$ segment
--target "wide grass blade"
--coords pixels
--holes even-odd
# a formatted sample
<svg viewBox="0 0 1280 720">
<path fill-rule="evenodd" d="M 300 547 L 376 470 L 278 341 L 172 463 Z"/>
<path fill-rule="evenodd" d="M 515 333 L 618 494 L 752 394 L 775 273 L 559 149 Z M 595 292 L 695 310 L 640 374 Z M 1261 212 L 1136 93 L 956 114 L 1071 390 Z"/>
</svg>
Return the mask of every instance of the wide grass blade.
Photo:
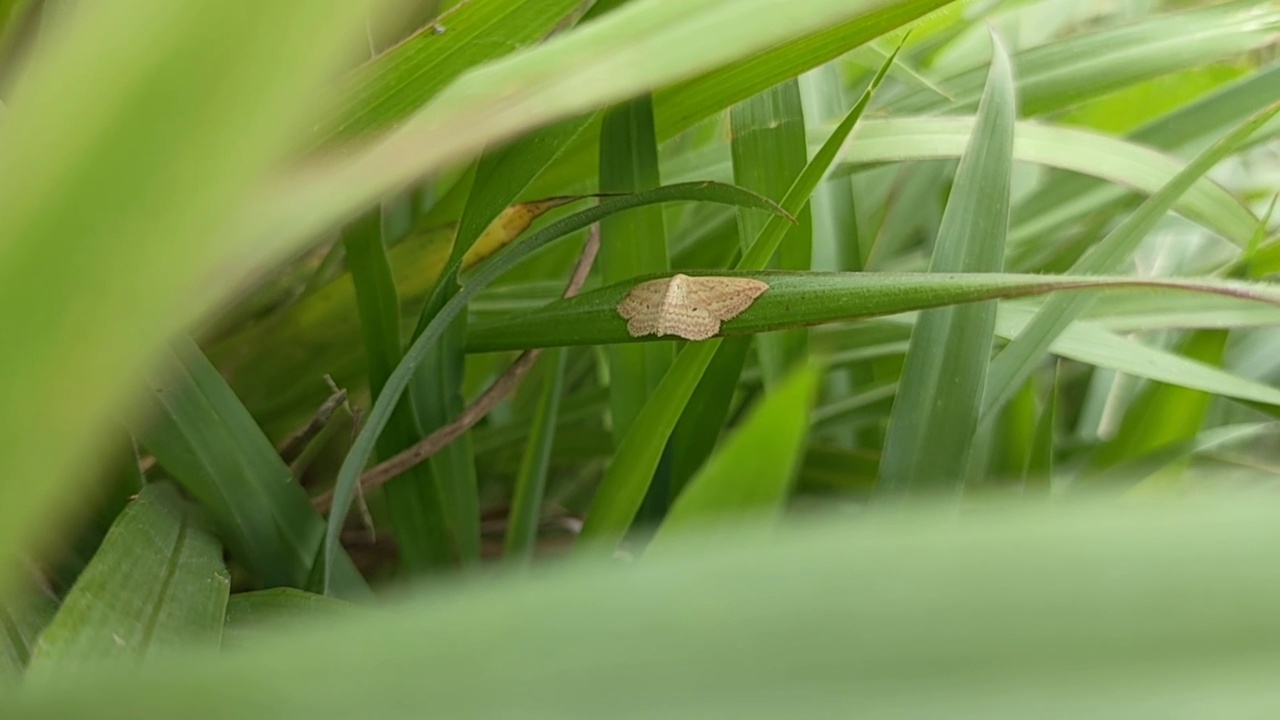
<svg viewBox="0 0 1280 720">
<path fill-rule="evenodd" d="M 707 547 L 692 541 L 681 556 L 629 566 L 564 567 L 537 578 L 470 585 L 402 601 L 378 614 L 360 613 L 285 629 L 234 654 L 190 653 L 161 667 L 62 677 L 55 686 L 0 697 L 0 714 L 8 720 L 97 720 L 101 718 L 313 718 L 320 707 L 328 717 L 417 718 L 426 696 L 436 711 L 451 718 L 615 716 L 620 708 L 641 708 L 631 716 L 775 718 L 780 707 L 799 717 L 845 717 L 852 706 L 869 717 L 1026 718 L 1030 717 L 1201 718 L 1206 708 L 1231 717 L 1270 716 L 1280 703 L 1275 677 L 1280 573 L 1263 572 L 1280 540 L 1280 508 L 1252 497 L 1151 507 L 995 507 L 957 517 L 955 512 L 896 514 L 840 513 L 814 525 Z M 458 662 L 459 648 L 473 648 L 477 637 L 485 637 L 484 663 Z M 334 657 L 362 658 L 334 673 Z"/>
<path fill-rule="evenodd" d="M 263 198 L 258 212 L 249 214 L 237 227 L 248 248 L 239 266 L 254 266 L 288 254 L 304 236 L 342 220 L 381 197 L 418 179 L 423 173 L 465 160 L 485 145 L 667 85 L 698 76 L 784 42 L 856 18 L 876 18 L 876 35 L 891 30 L 944 0 L 813 0 L 799 5 L 786 0 L 691 0 L 679 3 L 649 2 L 630 4 L 549 41 L 535 49 L 521 51 L 468 72 L 384 139 L 294 175 Z M 704 42 L 706 32 L 715 32 L 716 43 Z"/>
<path fill-rule="evenodd" d="M 81 3 L 39 43 L 7 97 L 0 143 L 0 167 L 23 171 L 0 173 L 0 321 L 24 348 L 0 353 L 0 374 L 12 381 L 0 418 L 0 435 L 13 441 L 0 460 L 0 588 L 5 586 L 16 544 L 52 530 L 48 511 L 77 497 L 70 487 L 100 445 L 107 420 L 136 387 L 138 369 L 153 361 L 172 332 L 209 307 L 211 287 L 227 293 L 232 283 L 210 277 L 244 246 L 216 240 L 304 124 L 316 86 L 334 69 L 373 2 L 253 3 L 155 3 L 148 0 L 122 0 L 108 4 Z M 90 80 L 85 68 L 99 70 Z"/>
<path fill-rule="evenodd" d="M 275 588 L 234 594 L 229 597 L 226 607 L 222 644 L 225 649 L 248 644 L 258 638 L 269 635 L 271 629 L 282 623 L 289 623 L 317 616 L 327 618 L 355 607 L 348 603 L 325 596 L 293 588 Z"/>
<path fill-rule="evenodd" d="M 1125 260 L 1184 192 L 1198 179 L 1230 154 L 1257 129 L 1280 111 L 1279 103 L 1259 113 L 1201 153 L 1165 186 L 1147 200 L 1084 255 L 1071 269 L 1078 273 L 1103 273 L 1114 269 Z M 1008 398 L 1008 394 L 1020 384 L 1043 358 L 1053 340 L 1088 306 L 1089 297 L 1050 298 L 1022 333 L 1002 350 L 992 362 L 987 383 L 992 390 L 983 399 L 983 415 L 988 416 Z"/>
<path fill-rule="evenodd" d="M 682 491 L 645 551 L 646 558 L 655 553 L 671 553 L 678 547 L 681 534 L 692 533 L 721 521 L 758 520 L 780 516 L 797 474 L 809 429 L 809 418 L 815 396 L 819 375 L 813 367 L 803 365 L 796 368 L 766 396 Z"/>
<path fill-rule="evenodd" d="M 572 232 L 586 228 L 611 214 L 644 205 L 681 200 L 755 206 L 763 210 L 782 212 L 768 200 L 737 188 L 710 183 L 696 183 L 685 185 L 667 186 L 644 193 L 605 200 L 597 206 L 555 222 L 522 241 L 508 247 L 484 264 L 441 309 L 408 349 L 403 360 L 389 378 L 383 393 L 375 403 L 365 424 L 342 465 L 335 485 L 334 498 L 322 549 L 325 594 L 331 594 L 334 588 L 332 572 L 340 549 L 339 538 L 345 516 L 353 499 L 360 473 L 371 454 L 373 445 L 385 426 L 395 405 L 411 380 L 417 367 L 453 320 L 473 297 L 504 273 L 536 250 Z"/>
<path fill-rule="evenodd" d="M 111 663 L 131 664 L 171 652 L 186 643 L 219 647 L 230 582 L 217 540 L 202 526 L 199 516 L 179 496 L 175 488 L 165 484 L 148 484 L 119 517 L 98 552 L 77 581 L 35 646 L 27 673 L 29 683 L 53 682 L 65 672 L 84 667 L 100 668 Z"/>
<path fill-rule="evenodd" d="M 468 0 L 443 13 L 432 22 L 343 77 L 338 85 L 340 100 L 332 111 L 332 120 L 324 126 L 321 137 L 349 138 L 392 126 L 422 106 L 465 71 L 540 41 L 578 4 L 580 0 Z"/>
<path fill-rule="evenodd" d="M 958 490 L 964 481 L 962 470 L 970 461 L 992 346 L 996 310 L 994 301 L 922 312 L 916 319 L 883 446 L 878 492 L 888 497 L 912 493 Z M 987 86 L 979 106 L 972 140 L 961 159 L 940 226 L 929 269 L 935 273 L 963 272 L 998 273 L 1003 269 L 1004 244 L 1008 228 L 1014 125 L 1017 111 L 1012 68 L 1002 42 L 992 34 L 993 56 Z"/>
<path fill-rule="evenodd" d="M 143 445 L 156 457 L 161 467 L 203 506 L 232 554 L 263 586 L 281 585 L 302 587 L 314 561 L 314 547 L 323 534 L 324 522 L 311 506 L 306 493 L 292 478 L 289 468 L 214 367 L 190 340 L 173 343 L 167 363 L 161 366 L 151 384 L 152 415 L 140 437 Z M 340 594 L 357 597 L 367 594 L 367 587 L 345 553 L 340 558 L 335 585 Z"/>
</svg>

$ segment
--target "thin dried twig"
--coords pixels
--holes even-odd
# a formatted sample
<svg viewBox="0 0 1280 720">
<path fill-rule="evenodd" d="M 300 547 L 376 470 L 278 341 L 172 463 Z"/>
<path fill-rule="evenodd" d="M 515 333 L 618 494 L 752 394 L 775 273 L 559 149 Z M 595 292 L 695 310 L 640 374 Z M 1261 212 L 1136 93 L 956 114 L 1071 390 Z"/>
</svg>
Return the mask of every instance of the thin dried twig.
<svg viewBox="0 0 1280 720">
<path fill-rule="evenodd" d="M 300 457 L 307 446 L 327 425 L 335 412 L 347 402 L 347 390 L 338 387 L 327 374 L 324 379 L 330 387 L 332 393 L 318 409 L 306 426 L 300 429 L 280 444 L 278 448 L 278 453 L 286 464 L 291 464 Z"/>
<path fill-rule="evenodd" d="M 503 399 L 516 388 L 541 355 L 544 349 L 537 348 L 523 351 L 498 379 L 473 403 L 465 409 L 455 421 L 438 429 L 409 448 L 363 473 L 360 479 L 359 490 L 363 493 L 378 487 L 393 478 L 422 463 L 467 432 L 482 419 Z M 564 299 L 572 297 L 580 291 L 592 267 L 599 248 L 600 239 L 598 225 L 594 225 L 563 295 Z M 331 491 L 314 499 L 315 508 L 326 513 L 332 504 L 333 495 Z"/>
</svg>

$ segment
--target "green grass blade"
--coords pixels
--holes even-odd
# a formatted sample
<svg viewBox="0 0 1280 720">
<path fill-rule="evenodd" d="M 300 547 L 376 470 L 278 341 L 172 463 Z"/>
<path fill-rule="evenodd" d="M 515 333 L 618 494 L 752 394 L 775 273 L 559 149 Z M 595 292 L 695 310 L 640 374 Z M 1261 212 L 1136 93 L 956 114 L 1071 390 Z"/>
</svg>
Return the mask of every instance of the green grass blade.
<svg viewBox="0 0 1280 720">
<path fill-rule="evenodd" d="M 730 412 L 752 341 L 750 335 L 724 339 L 704 373 L 673 430 L 670 443 L 671 471 L 669 492 L 672 498 L 676 496 L 712 453 Z"/>
<path fill-rule="evenodd" d="M 764 398 L 678 496 L 669 513 L 645 551 L 645 556 L 669 553 L 678 548 L 680 535 L 701 530 L 720 521 L 779 517 L 790 494 L 802 457 L 819 376 L 813 367 L 802 365 L 796 368 Z"/>
<path fill-rule="evenodd" d="M 209 307 L 212 286 L 228 293 L 233 283 L 211 280 L 210 272 L 245 248 L 234 241 L 215 242 L 305 122 L 315 89 L 336 66 L 355 27 L 375 3 L 323 1 L 304 5 L 276 2 L 241 5 L 218 3 L 155 4 L 149 0 L 123 0 L 106 5 L 85 3 L 39 45 L 8 94 L 0 142 L 0 167 L 25 169 L 0 175 L 0 325 L 23 339 L 23 350 L 0 353 L 0 373 L 13 382 L 0 415 L 0 436 L 18 439 L 0 461 L 0 589 L 5 585 L 16 543 L 38 537 L 55 505 L 74 501 L 73 485 L 115 413 L 136 386 L 137 369 L 154 361 L 171 334 Z M 93 83 L 85 83 L 86 67 L 102 71 Z M 235 38 L 235 52 L 227 52 L 227 38 Z"/>
<path fill-rule="evenodd" d="M 1276 104 L 1254 116 L 1200 154 L 1166 185 L 1126 218 L 1073 266 L 1074 271 L 1082 273 L 1103 273 L 1114 268 L 1126 259 L 1180 196 L 1198 179 L 1230 154 L 1257 129 L 1280 111 L 1280 104 Z M 1020 384 L 1043 358 L 1054 338 L 1064 330 L 1088 305 L 1088 297 L 1067 297 L 1048 300 L 1030 325 L 1001 351 L 992 362 L 987 384 L 992 389 L 983 400 L 983 415 L 987 416 L 1007 399 L 1009 392 Z"/>
<path fill-rule="evenodd" d="M 407 350 L 404 358 L 389 378 L 383 393 L 375 403 L 364 426 L 343 463 L 336 481 L 334 499 L 322 548 L 324 589 L 326 594 L 332 594 L 334 565 L 340 550 L 339 538 L 345 516 L 353 499 L 359 476 L 390 416 L 392 410 L 412 378 L 417 367 L 453 320 L 473 297 L 505 272 L 534 251 L 574 231 L 583 229 L 613 213 L 649 204 L 685 200 L 751 205 L 776 213 L 778 207 L 765 199 L 738 188 L 710 183 L 694 183 L 685 185 L 667 186 L 644 193 L 605 200 L 596 206 L 551 224 L 520 242 L 509 246 L 485 263 L 444 306 Z"/>
<path fill-rule="evenodd" d="M 884 444 L 878 490 L 888 496 L 900 496 L 916 492 L 952 491 L 959 490 L 972 448 L 992 346 L 997 306 L 989 302 L 922 312 L 916 319 Z M 1014 123 L 1017 114 L 1012 69 L 1000 40 L 992 34 L 993 56 L 987 87 L 979 107 L 973 137 L 961 160 L 938 234 L 930 266 L 930 272 L 999 272 L 1003 266 L 1004 244 L 1008 228 Z"/>
<path fill-rule="evenodd" d="M 622 567 L 572 567 L 538 578 L 479 584 L 412 598 L 377 614 L 355 614 L 285 629 L 235 654 L 190 653 L 164 666 L 63 678 L 54 686 L 0 696 L 0 712 L 7 720 L 277 717 L 374 717 L 398 720 L 419 716 L 424 695 L 444 717 L 607 717 L 626 707 L 674 718 L 773 718 L 781 707 L 798 717 L 844 717 L 853 706 L 864 716 L 1004 720 L 1051 717 L 1102 717 L 1192 720 L 1212 711 L 1227 717 L 1267 717 L 1280 705 L 1274 649 L 1280 638 L 1273 611 L 1280 601 L 1280 575 L 1264 571 L 1280 538 L 1280 509 L 1251 496 L 1230 501 L 1151 507 L 1012 507 L 956 517 L 954 512 L 882 516 L 846 513 L 771 537 L 692 547 L 680 557 Z M 487 637 L 485 663 L 458 662 L 459 648 L 473 647 L 477 637 Z M 803 690 L 778 667 L 803 669 Z M 334 674 L 333 657 L 362 658 Z M 226 702 L 227 688 L 238 688 L 233 705 Z"/>
<path fill-rule="evenodd" d="M 691 396 L 720 346 L 721 338 L 687 345 L 643 409 L 633 428 L 618 448 L 601 482 L 583 527 L 581 539 L 590 546 L 606 547 L 618 543 L 632 522 L 660 460 L 661 452 Z M 897 53 L 882 68 L 868 89 L 821 149 L 793 182 L 781 205 L 786 214 L 798 212 L 807 205 L 809 197 L 825 175 Z M 790 222 L 789 216 L 779 214 L 766 223 L 739 263 L 739 269 L 763 269 L 785 236 Z M 609 320 L 618 319 L 614 305 L 609 311 Z"/>
<path fill-rule="evenodd" d="M 805 122 L 798 80 L 792 78 L 734 106 L 730 111 L 731 143 L 735 184 L 758 192 L 768 197 L 780 199 L 786 194 L 793 179 L 800 176 L 808 161 L 805 134 Z M 766 385 L 770 387 L 786 375 L 792 366 L 807 356 L 807 333 L 803 330 L 761 336 L 756 343 Z M 777 257 L 769 266 L 787 270 L 810 270 L 812 264 L 813 226 L 811 213 L 807 204 L 796 216 L 798 223 L 788 229 L 780 244 Z M 760 235 L 767 220 L 740 211 L 738 220 L 744 253 L 748 250 L 751 241 Z"/>
<path fill-rule="evenodd" d="M 612 108 L 603 117 L 600 144 L 600 174 L 599 187 L 602 192 L 637 192 L 657 187 L 660 183 L 656 138 L 654 134 L 652 99 L 646 96 Z M 608 284 L 645 274 L 669 270 L 666 232 L 661 208 L 655 206 L 611 217 L 601 223 L 601 248 L 598 261 L 602 280 Z M 671 363 L 675 353 L 669 343 L 642 346 L 611 346 L 606 349 L 609 360 L 612 428 L 619 444 L 637 415 Z"/>
<path fill-rule="evenodd" d="M 546 369 L 543 385 L 529 432 L 529 438 L 518 472 L 511 502 L 511 509 L 505 539 L 505 557 L 517 563 L 526 563 L 532 556 L 541 514 L 564 383 L 566 353 L 565 349 L 554 349 L 547 353 L 543 361 Z"/>
<path fill-rule="evenodd" d="M 468 0 L 342 78 L 338 91 L 341 98 L 332 112 L 333 120 L 324 129 L 322 136 L 346 138 L 387 128 L 411 114 L 466 70 L 541 41 L 577 4 L 579 0 Z"/>
<path fill-rule="evenodd" d="M 27 676 L 31 683 L 50 682 L 69 670 L 123 662 L 130 664 L 170 652 L 180 644 L 195 643 L 214 648 L 219 647 L 230 582 L 216 539 L 201 526 L 200 519 L 171 486 L 150 483 L 124 511 L 38 641 L 31 658 Z"/>
<path fill-rule="evenodd" d="M 217 371 L 191 341 L 175 342 L 168 362 L 150 383 L 153 414 L 140 438 L 165 471 L 202 504 L 233 556 L 263 584 L 300 586 L 306 581 L 324 525 L 302 488 L 292 478 L 289 469 Z M 343 553 L 335 583 L 341 594 L 358 597 L 368 592 L 361 576 Z"/>
</svg>

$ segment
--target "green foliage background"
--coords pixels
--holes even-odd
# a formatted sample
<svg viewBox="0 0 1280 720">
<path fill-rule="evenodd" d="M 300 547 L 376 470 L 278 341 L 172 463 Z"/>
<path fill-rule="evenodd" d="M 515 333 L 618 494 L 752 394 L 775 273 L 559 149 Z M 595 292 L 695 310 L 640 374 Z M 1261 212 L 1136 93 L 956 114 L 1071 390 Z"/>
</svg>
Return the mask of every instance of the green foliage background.
<svg viewBox="0 0 1280 720">
<path fill-rule="evenodd" d="M 0 495 L 0 718 L 755 716 L 1235 716 L 1279 709 L 1275 486 L 1280 252 L 1274 232 L 1280 7 L 1271 2 L 996 0 L 389 0 L 282 2 L 0 0 Z M 770 289 L 708 341 L 630 336 L 615 307 L 634 284 L 676 273 L 759 278 Z M 425 462 L 362 490 L 361 474 L 439 431 L 456 435 Z M 513 364 L 533 367 L 514 392 L 479 413 L 475 405 Z M 594 233 L 601 251 L 580 295 L 561 297 Z"/>
</svg>

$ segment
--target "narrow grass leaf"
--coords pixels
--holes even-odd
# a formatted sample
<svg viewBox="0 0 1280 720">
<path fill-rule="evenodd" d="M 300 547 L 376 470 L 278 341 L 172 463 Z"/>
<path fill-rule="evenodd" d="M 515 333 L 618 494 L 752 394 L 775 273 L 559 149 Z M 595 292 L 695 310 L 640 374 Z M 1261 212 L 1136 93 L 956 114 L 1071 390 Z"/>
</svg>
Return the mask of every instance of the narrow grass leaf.
<svg viewBox="0 0 1280 720">
<path fill-rule="evenodd" d="M 508 270 L 535 251 L 572 232 L 586 228 L 613 213 L 644 205 L 681 200 L 752 205 L 769 212 L 781 212 L 776 205 L 765 199 L 741 189 L 712 183 L 667 186 L 643 193 L 605 200 L 596 206 L 555 222 L 518 243 L 510 246 L 484 264 L 442 308 L 412 343 L 371 410 L 368 418 L 341 467 L 335 484 L 334 499 L 322 548 L 323 586 L 327 595 L 334 591 L 333 570 L 340 551 L 340 534 L 346 514 L 353 499 L 360 473 L 371 455 L 376 438 L 381 434 L 395 405 L 410 382 L 416 369 L 455 318 L 472 298 Z"/>
<path fill-rule="evenodd" d="M 996 303 L 988 302 L 921 312 L 914 326 L 885 439 L 877 491 L 887 496 L 958 490 L 971 452 L 991 353 L 996 313 Z M 938 233 L 930 266 L 930 272 L 1001 272 L 1008 225 L 1014 126 L 1017 111 L 1011 65 L 1001 41 L 992 33 L 993 57 L 986 90 L 979 105 L 972 141 L 961 159 Z"/>
<path fill-rule="evenodd" d="M 660 460 L 663 447 L 721 343 L 720 337 L 686 346 L 641 412 L 632 431 L 624 438 L 600 483 L 583 527 L 581 538 L 589 548 L 607 548 L 620 540 L 632 522 Z M 824 177 L 894 59 L 896 52 L 880 70 L 867 90 L 825 144 L 795 180 L 781 203 L 784 213 L 771 218 L 761 230 L 738 264 L 738 269 L 759 271 L 764 268 L 785 236 L 792 215 L 807 206 L 809 197 Z M 760 299 L 769 298 L 767 291 Z"/>
<path fill-rule="evenodd" d="M 153 413 L 139 438 L 165 471 L 203 506 L 234 557 L 264 586 L 285 585 L 299 587 L 305 582 L 313 561 L 315 545 L 322 536 L 324 524 L 312 507 L 304 490 L 293 479 L 288 468 L 225 381 L 190 340 L 174 342 L 167 364 L 162 365 L 150 384 Z M 369 590 L 346 554 L 341 554 L 334 586 L 340 594 L 359 598 Z"/>
<path fill-rule="evenodd" d="M 725 520 L 737 521 L 779 518 L 790 494 L 802 458 L 819 376 L 812 366 L 800 365 L 770 391 L 682 491 L 645 551 L 645 557 L 678 551 L 681 534 L 701 531 Z"/>
<path fill-rule="evenodd" d="M 805 122 L 798 79 L 791 78 L 730 108 L 731 146 L 735 184 L 779 200 L 787 193 L 793 180 L 801 175 L 808 161 L 805 133 Z M 807 334 L 803 329 L 765 335 L 757 339 L 756 345 L 767 386 L 771 386 L 787 374 L 791 366 L 807 356 Z M 813 226 L 810 208 L 806 205 L 796 216 L 798 222 L 788 230 L 770 267 L 800 271 L 812 269 Z M 767 220 L 740 210 L 738 221 L 744 253 L 759 234 Z M 735 377 L 725 377 L 724 381 L 736 381 Z"/>
<path fill-rule="evenodd" d="M 202 526 L 198 516 L 169 484 L 148 484 L 121 515 L 41 636 L 31 656 L 27 677 L 31 683 L 51 682 L 68 671 L 88 667 L 100 668 L 109 663 L 132 664 L 166 654 L 187 643 L 219 647 L 230 582 L 217 540 Z"/>
<path fill-rule="evenodd" d="M 652 99 L 647 95 L 611 108 L 604 114 L 600 139 L 599 189 L 604 192 L 637 192 L 657 187 L 661 181 L 653 119 Z M 653 206 L 610 217 L 601 223 L 601 248 L 598 261 L 602 281 L 610 284 L 643 274 L 669 270 L 669 255 L 661 207 Z M 675 356 L 671 343 L 641 345 L 617 345 L 606 348 L 610 370 L 611 421 L 616 443 L 620 443 Z M 734 183 L 754 191 L 759 189 Z"/>
<path fill-rule="evenodd" d="M 504 552 L 506 558 L 518 564 L 528 562 L 532 555 L 540 520 L 563 391 L 567 350 L 555 349 L 546 354 L 543 360 L 546 371 L 537 405 L 534 410 L 527 443 L 516 478 L 505 539 Z"/>
<path fill-rule="evenodd" d="M 1276 104 L 1254 116 L 1200 154 L 1159 191 L 1148 199 L 1084 255 L 1071 269 L 1077 273 L 1104 273 L 1114 269 L 1127 258 L 1174 203 L 1194 182 L 1229 155 L 1258 128 L 1280 111 L 1280 104 Z M 1018 386 L 1042 360 L 1051 343 L 1088 305 L 1089 297 L 1062 297 L 1048 299 L 1030 325 L 1001 351 L 992 362 L 987 384 L 992 390 L 983 399 L 983 416 L 989 417 L 992 410 L 1005 402 L 1010 391 Z"/>
</svg>

